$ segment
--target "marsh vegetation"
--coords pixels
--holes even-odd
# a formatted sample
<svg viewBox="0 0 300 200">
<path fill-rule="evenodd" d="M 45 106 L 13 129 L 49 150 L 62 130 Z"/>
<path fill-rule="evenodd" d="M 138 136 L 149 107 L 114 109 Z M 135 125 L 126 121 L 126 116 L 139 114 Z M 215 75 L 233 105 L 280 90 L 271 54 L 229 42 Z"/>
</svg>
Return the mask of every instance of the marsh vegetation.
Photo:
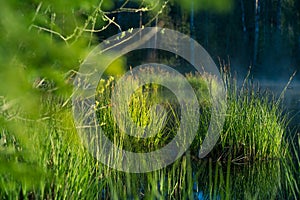
<svg viewBox="0 0 300 200">
<path fill-rule="evenodd" d="M 72 118 L 71 105 L 48 95 L 41 99 L 42 108 L 49 113 L 46 117 L 36 120 L 26 120 L 22 117 L 12 119 L 22 130 L 21 135 L 13 136 L 14 127 L 2 126 L 1 133 L 1 162 L 6 164 L 1 166 L 1 185 L 0 196 L 6 199 L 24 198 L 29 199 L 78 199 L 82 198 L 95 199 L 118 199 L 122 198 L 131 199 L 188 199 L 219 198 L 224 199 L 239 198 L 278 198 L 293 199 L 299 195 L 299 135 L 295 135 L 292 142 L 287 129 L 288 120 L 282 113 L 281 107 L 276 98 L 269 94 L 260 91 L 252 85 L 250 80 L 246 79 L 242 87 L 238 87 L 230 74 L 224 74 L 227 91 L 228 108 L 224 127 L 217 144 L 212 151 L 204 160 L 197 157 L 202 140 L 206 133 L 210 117 L 210 110 L 209 89 L 207 81 L 213 79 L 199 74 L 187 74 L 186 77 L 198 95 L 201 113 L 198 132 L 189 150 L 179 160 L 167 167 L 150 173 L 134 174 L 116 171 L 104 165 L 95 159 L 83 145 L 76 131 Z M 135 152 L 143 152 L 152 151 L 168 143 L 176 133 L 176 127 L 180 119 L 179 114 L 178 103 L 172 93 L 165 88 L 155 84 L 146 85 L 138 90 L 132 95 L 129 104 L 131 117 L 136 124 L 143 126 L 152 123 L 149 114 L 149 107 L 154 103 L 161 103 L 168 111 L 164 128 L 154 136 L 147 139 L 129 136 L 120 131 L 112 116 L 110 98 L 111 92 L 118 77 L 110 77 L 100 81 L 96 96 L 98 119 L 107 136 L 120 147 Z M 14 109 L 9 109 L 1 114 L 3 126 L 13 113 Z M 1 106 L 5 105 L 4 98 Z"/>
</svg>

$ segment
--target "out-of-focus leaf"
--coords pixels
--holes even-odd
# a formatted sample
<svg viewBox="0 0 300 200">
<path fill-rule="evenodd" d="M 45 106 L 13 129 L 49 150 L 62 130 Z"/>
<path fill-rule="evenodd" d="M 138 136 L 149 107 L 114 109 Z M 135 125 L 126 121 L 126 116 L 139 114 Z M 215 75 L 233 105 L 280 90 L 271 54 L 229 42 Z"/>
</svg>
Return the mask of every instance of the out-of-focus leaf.
<svg viewBox="0 0 300 200">
<path fill-rule="evenodd" d="M 174 0 L 177 1 L 184 9 L 191 10 L 192 8 L 197 11 L 198 10 L 204 10 L 216 12 L 226 12 L 231 10 L 233 6 L 234 2 L 233 0 L 188 0 L 190 1 L 182 0 Z"/>
</svg>

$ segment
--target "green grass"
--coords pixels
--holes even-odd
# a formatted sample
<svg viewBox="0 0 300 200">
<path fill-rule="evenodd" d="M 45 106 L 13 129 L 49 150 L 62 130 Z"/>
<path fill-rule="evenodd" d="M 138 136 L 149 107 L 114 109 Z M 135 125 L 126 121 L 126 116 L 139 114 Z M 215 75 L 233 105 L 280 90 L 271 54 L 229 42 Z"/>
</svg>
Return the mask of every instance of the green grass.
<svg viewBox="0 0 300 200">
<path fill-rule="evenodd" d="M 282 110 L 281 106 L 271 93 L 262 92 L 252 84 L 250 80 L 246 77 L 242 87 L 238 87 L 234 79 L 230 77 L 230 74 L 224 74 L 224 79 L 226 83 L 227 93 L 227 109 L 223 131 L 220 135 L 220 139 L 210 156 L 219 159 L 226 160 L 229 154 L 234 162 L 243 162 L 279 158 L 286 148 L 283 140 L 287 127 L 287 120 L 285 116 L 282 116 Z M 179 104 L 174 94 L 161 86 L 152 84 L 139 89 L 132 95 L 130 103 L 128 104 L 132 119 L 136 125 L 144 127 L 152 123 L 163 124 L 163 121 L 152 121 L 151 116 L 150 109 L 154 104 L 161 103 L 168 112 L 165 117 L 167 118 L 165 129 L 160 130 L 152 129 L 157 135 L 148 139 L 128 137 L 118 129 L 117 123 L 115 122 L 111 112 L 111 103 L 110 99 L 111 91 L 115 86 L 117 79 L 111 78 L 107 80 L 102 80 L 97 98 L 99 120 L 103 125 L 104 130 L 111 139 L 118 135 L 126 148 L 136 151 L 143 149 L 153 150 L 162 147 L 175 136 L 180 120 L 180 113 Z M 197 152 L 202 143 L 208 129 L 211 115 L 211 102 L 209 97 L 211 88 L 214 87 L 214 78 L 209 76 L 205 76 L 188 74 L 187 79 L 195 91 L 197 95 L 200 107 L 200 112 L 199 129 L 194 142 L 191 147 L 192 152 L 197 156 Z M 180 81 L 170 78 L 166 73 L 166 79 L 173 81 L 172 84 L 176 84 Z M 161 102 L 164 97 L 167 97 L 167 102 Z M 207 82 L 213 86 L 207 87 Z M 159 120 L 164 117 L 158 117 Z M 121 89 L 126 90 L 126 88 Z"/>
<path fill-rule="evenodd" d="M 223 132 L 221 135 L 221 148 L 223 151 L 221 156 L 225 155 L 229 152 L 234 162 L 242 162 L 252 160 L 276 159 L 283 155 L 286 149 L 285 145 L 284 136 L 286 136 L 287 124 L 287 118 L 282 113 L 282 108 L 279 102 L 270 92 L 262 91 L 247 78 L 244 81 L 242 86 L 238 89 L 236 81 L 230 77 L 230 74 L 226 74 L 225 78 L 227 85 L 228 95 L 228 99 L 227 103 L 228 107 L 226 120 L 224 126 Z"/>
<path fill-rule="evenodd" d="M 210 118 L 210 102 L 208 98 L 209 90 L 206 86 L 204 78 L 213 78 L 189 74 L 187 78 L 195 90 L 201 105 L 201 114 L 199 131 L 189 151 L 171 165 L 165 168 L 153 172 L 138 174 L 119 172 L 108 167 L 96 160 L 82 144 L 74 125 L 70 104 L 63 104 L 60 99 L 53 98 L 49 95 L 45 95 L 41 101 L 42 108 L 40 117 L 30 120 L 13 108 L 1 112 L 0 152 L 0 198 L 5 199 L 192 199 L 202 195 L 206 198 L 226 199 L 239 198 L 280 198 L 291 199 L 299 196 L 299 157 L 297 145 L 287 145 L 284 137 L 286 125 L 286 119 L 281 117 L 281 111 L 279 105 L 267 95 L 257 94 L 251 83 L 246 81 L 242 89 L 238 89 L 230 77 L 226 76 L 231 83 L 227 82 L 228 100 L 228 108 L 224 128 L 218 143 L 208 156 L 210 159 L 198 160 L 197 154 Z M 131 116 L 134 122 L 144 127 L 152 123 L 149 108 L 156 103 L 162 103 L 166 111 L 166 127 L 153 137 L 146 139 L 129 137 L 120 131 L 112 118 L 110 96 L 111 90 L 114 86 L 116 79 L 111 78 L 100 82 L 97 97 L 98 119 L 107 136 L 118 145 L 128 150 L 142 152 L 157 149 L 164 145 L 174 137 L 178 123 L 180 110 L 176 101 L 170 92 L 161 86 L 152 84 L 139 89 L 133 94 L 129 105 Z M 162 99 L 167 96 L 170 101 L 163 103 Z M 2 109 L 5 103 L 1 102 Z M 300 142 L 299 136 L 295 139 Z M 234 165 L 238 163 L 243 165 Z"/>
</svg>

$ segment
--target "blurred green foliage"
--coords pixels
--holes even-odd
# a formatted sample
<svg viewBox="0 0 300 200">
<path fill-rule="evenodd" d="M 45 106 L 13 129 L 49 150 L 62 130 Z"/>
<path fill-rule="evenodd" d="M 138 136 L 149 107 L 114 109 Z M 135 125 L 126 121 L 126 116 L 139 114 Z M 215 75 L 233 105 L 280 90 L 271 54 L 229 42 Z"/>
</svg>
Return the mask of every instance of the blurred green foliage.
<svg viewBox="0 0 300 200">
<path fill-rule="evenodd" d="M 69 72 L 78 68 L 82 60 L 90 50 L 93 35 L 82 31 L 83 26 L 88 29 L 91 25 L 93 14 L 97 8 L 96 1 L 87 3 L 80 1 L 1 1 L 0 5 L 0 81 L 0 95 L 1 99 L 0 108 L 0 181 L 0 196 L 10 194 L 10 192 L 34 190 L 46 177 L 47 160 L 43 160 L 45 152 L 45 144 L 52 125 L 44 122 L 42 118 L 52 117 L 50 110 L 41 109 L 45 106 L 43 99 L 51 96 L 70 96 L 72 91 L 71 85 L 67 81 Z M 42 80 L 48 80 L 52 85 L 44 90 L 38 87 Z M 108 9 L 111 6 L 107 3 L 102 5 Z M 102 25 L 104 20 L 100 19 Z"/>
<path fill-rule="evenodd" d="M 1 7 L 1 34 L 1 44 L 0 48 L 1 54 L 1 71 L 0 76 L 2 83 L 0 87 L 0 93 L 8 98 L 13 99 L 22 97 L 22 102 L 26 111 L 31 112 L 34 107 L 30 102 L 34 102 L 37 93 L 33 85 L 34 81 L 40 77 L 46 77 L 55 82 L 59 91 L 66 88 L 64 83 L 66 73 L 70 70 L 78 68 L 81 59 L 83 59 L 88 50 L 87 46 L 88 42 L 86 38 L 80 38 L 69 43 L 66 39 L 57 38 L 61 36 L 70 34 L 71 30 L 76 28 L 76 24 L 69 20 L 72 10 L 72 6 L 77 7 L 81 5 L 76 1 L 69 6 L 52 3 L 50 6 L 49 2 L 40 3 L 28 1 L 3 1 Z M 58 12 L 62 12 L 63 8 L 69 8 L 69 11 L 65 11 L 60 15 L 54 18 Z M 83 17 L 79 16 L 77 20 L 82 20 Z M 49 31 L 42 31 L 42 28 Z"/>
<path fill-rule="evenodd" d="M 183 0 L 174 0 L 177 2 L 185 9 L 190 10 L 193 8 L 195 11 L 208 10 L 214 12 L 227 12 L 231 10 L 233 6 L 234 0 L 187 0 L 189 1 Z"/>
</svg>

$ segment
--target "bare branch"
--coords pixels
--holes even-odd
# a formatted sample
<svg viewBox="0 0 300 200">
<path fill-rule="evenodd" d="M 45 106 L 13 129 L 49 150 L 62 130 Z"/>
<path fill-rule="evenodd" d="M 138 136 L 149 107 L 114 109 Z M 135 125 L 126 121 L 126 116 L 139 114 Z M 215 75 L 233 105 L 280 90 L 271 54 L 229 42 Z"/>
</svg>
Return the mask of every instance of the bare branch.
<svg viewBox="0 0 300 200">
<path fill-rule="evenodd" d="M 55 31 L 47 28 L 36 25 L 32 24 L 34 25 L 31 25 L 30 28 L 31 30 L 31 27 L 36 28 L 40 30 L 45 31 L 58 36 L 60 38 L 66 42 L 67 45 L 68 43 L 67 41 L 68 39 L 58 32 Z"/>
</svg>

